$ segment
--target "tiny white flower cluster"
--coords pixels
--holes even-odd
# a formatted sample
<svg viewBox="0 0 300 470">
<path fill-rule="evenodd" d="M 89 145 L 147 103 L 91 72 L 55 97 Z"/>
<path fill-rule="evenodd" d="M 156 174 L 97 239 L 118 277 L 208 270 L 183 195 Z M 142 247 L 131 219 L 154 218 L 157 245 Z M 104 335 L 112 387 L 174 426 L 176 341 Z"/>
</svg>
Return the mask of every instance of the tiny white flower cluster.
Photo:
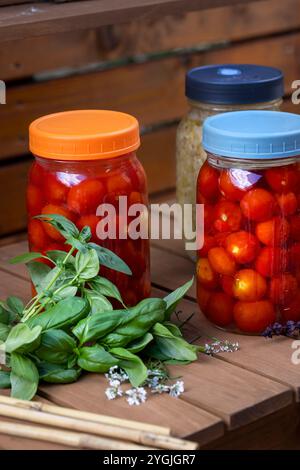
<svg viewBox="0 0 300 470">
<path fill-rule="evenodd" d="M 151 393 L 167 393 L 173 397 L 179 397 L 184 391 L 184 381 L 176 381 L 176 383 L 169 385 L 162 382 L 166 380 L 166 377 L 164 373 L 158 369 L 154 369 L 152 370 L 148 370 L 148 377 L 145 384 L 151 391 Z M 109 382 L 109 386 L 105 392 L 107 399 L 112 400 L 125 395 L 124 394 L 121 385 L 128 380 L 128 375 L 121 369 L 117 366 L 113 366 L 105 376 Z M 125 391 L 126 399 L 129 405 L 135 405 L 137 406 L 143 403 L 147 400 L 147 392 L 145 387 L 136 387 Z"/>
<path fill-rule="evenodd" d="M 239 351 L 240 347 L 238 342 L 234 343 L 231 342 L 227 340 L 223 341 L 216 340 L 215 342 L 205 344 L 205 350 L 204 352 L 209 355 L 221 353 L 225 352 L 227 353 Z"/>
</svg>

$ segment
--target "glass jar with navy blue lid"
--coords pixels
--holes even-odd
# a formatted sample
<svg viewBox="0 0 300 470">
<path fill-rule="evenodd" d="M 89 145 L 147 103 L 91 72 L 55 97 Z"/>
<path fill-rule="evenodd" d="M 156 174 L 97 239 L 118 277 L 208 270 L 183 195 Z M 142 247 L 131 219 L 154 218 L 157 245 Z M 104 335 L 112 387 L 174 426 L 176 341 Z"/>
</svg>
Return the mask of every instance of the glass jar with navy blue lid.
<svg viewBox="0 0 300 470">
<path fill-rule="evenodd" d="M 207 160 L 201 168 L 197 179 L 197 202 L 204 205 L 204 245 L 198 250 L 197 273 L 197 295 L 200 309 L 211 322 L 224 329 L 251 334 L 260 334 L 276 323 L 300 322 L 300 115 L 268 111 L 238 111 L 210 117 L 205 120 L 203 130 L 203 147 L 207 153 Z"/>
<path fill-rule="evenodd" d="M 213 65 L 195 68 L 189 71 L 186 76 L 186 88 L 185 92 L 189 105 L 189 111 L 179 124 L 176 141 L 177 191 L 177 200 L 182 205 L 195 203 L 195 189 L 198 172 L 207 157 L 202 145 L 202 127 L 205 119 L 216 114 L 247 109 L 279 110 L 284 92 L 283 85 L 283 76 L 281 71 L 275 68 L 248 64 L 241 65 L 233 64 L 224 64 L 222 65 Z M 195 211 L 193 211 L 193 219 L 195 216 Z M 193 252 L 189 252 L 193 257 Z"/>
</svg>

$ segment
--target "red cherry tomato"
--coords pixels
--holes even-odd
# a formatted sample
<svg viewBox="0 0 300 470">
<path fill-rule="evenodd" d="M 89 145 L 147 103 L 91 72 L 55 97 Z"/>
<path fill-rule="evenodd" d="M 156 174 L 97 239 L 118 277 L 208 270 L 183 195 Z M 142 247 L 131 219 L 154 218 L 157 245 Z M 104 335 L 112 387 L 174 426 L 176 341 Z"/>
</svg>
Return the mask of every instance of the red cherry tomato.
<svg viewBox="0 0 300 470">
<path fill-rule="evenodd" d="M 289 264 L 290 258 L 288 250 L 282 248 L 272 247 L 263 247 L 259 253 L 256 259 L 255 266 L 256 271 L 260 273 L 263 277 L 270 277 L 275 276 L 281 272 L 283 272 L 288 268 Z"/>
<path fill-rule="evenodd" d="M 290 166 L 288 166 L 268 169 L 265 174 L 267 182 L 271 188 L 275 191 L 279 193 L 285 193 L 296 190 L 299 183 L 299 178 L 297 169 L 294 164 Z"/>
<path fill-rule="evenodd" d="M 294 244 L 290 247 L 290 258 L 291 268 L 294 270 L 300 268 L 300 244 L 299 242 Z"/>
<path fill-rule="evenodd" d="M 141 193 L 136 191 L 134 191 L 130 193 L 128 200 L 128 207 L 129 207 L 134 204 L 147 204 L 147 202 Z"/>
<path fill-rule="evenodd" d="M 213 270 L 208 259 L 206 258 L 200 258 L 197 263 L 197 270 L 196 268 L 198 282 L 203 286 L 208 289 L 214 289 L 217 287 L 218 283 L 218 278 L 216 274 Z"/>
<path fill-rule="evenodd" d="M 270 219 L 272 216 L 276 206 L 276 202 L 272 194 L 264 189 L 258 188 L 257 189 L 253 189 L 246 193 L 242 199 L 240 205 L 243 215 L 247 218 L 254 221 L 261 222 Z"/>
<path fill-rule="evenodd" d="M 294 276 L 288 273 L 284 273 L 271 279 L 270 288 L 270 297 L 273 302 L 277 304 L 284 305 L 292 301 L 296 294 L 298 289 L 298 285 L 297 280 Z"/>
<path fill-rule="evenodd" d="M 295 215 L 290 218 L 290 235 L 292 239 L 296 241 L 300 241 L 300 215 Z"/>
<path fill-rule="evenodd" d="M 222 170 L 220 176 L 219 183 L 220 191 L 222 195 L 231 201 L 240 201 L 245 194 L 246 189 L 241 188 L 242 183 L 238 181 L 235 175 L 235 170 Z"/>
<path fill-rule="evenodd" d="M 216 241 L 214 237 L 212 236 L 206 235 L 204 238 L 204 243 L 202 248 L 198 250 L 198 256 L 201 257 L 206 257 L 208 253 L 209 250 L 215 246 L 216 246 Z"/>
<path fill-rule="evenodd" d="M 33 216 L 40 215 L 43 207 L 45 203 L 43 194 L 40 188 L 34 185 L 30 184 L 29 185 L 27 189 L 27 207 L 29 216 Z"/>
<path fill-rule="evenodd" d="M 287 321 L 291 320 L 294 321 L 299 321 L 300 319 L 300 291 L 298 290 L 291 302 L 287 305 L 280 309 L 280 312 L 284 320 Z"/>
<path fill-rule="evenodd" d="M 43 215 L 54 214 L 61 215 L 73 221 L 74 221 L 74 217 L 72 213 L 68 210 L 60 206 L 52 204 L 48 204 L 42 209 L 42 213 Z M 46 222 L 42 222 L 44 230 L 50 238 L 56 241 L 63 241 L 65 240 L 63 236 L 57 231 L 55 227 L 45 221 Z"/>
<path fill-rule="evenodd" d="M 298 206 L 298 202 L 295 193 L 291 192 L 287 193 L 283 193 L 276 196 L 277 201 L 281 212 L 284 216 L 288 216 L 293 215 L 296 211 Z"/>
<path fill-rule="evenodd" d="M 41 165 L 40 165 L 36 162 L 34 162 L 30 170 L 29 177 L 29 181 L 33 184 L 37 186 L 43 186 L 44 181 L 43 180 L 45 173 L 45 171 Z"/>
<path fill-rule="evenodd" d="M 204 311 L 205 311 L 206 308 L 212 292 L 206 289 L 201 285 L 197 281 L 197 298 L 198 304 L 201 310 Z"/>
<path fill-rule="evenodd" d="M 230 276 L 221 276 L 221 284 L 223 291 L 227 294 L 231 296 L 235 296 L 234 295 L 233 291 L 234 277 Z"/>
<path fill-rule="evenodd" d="M 112 193 L 118 195 L 125 195 L 130 193 L 132 189 L 132 186 L 130 178 L 124 173 L 118 173 L 109 177 L 107 181 L 107 187 L 108 193 Z"/>
<path fill-rule="evenodd" d="M 254 260 L 257 254 L 259 248 L 259 244 L 255 236 L 248 232 L 244 231 L 239 231 L 231 234 L 226 238 L 225 245 L 228 252 L 236 261 L 236 262 L 241 264 L 248 263 Z"/>
<path fill-rule="evenodd" d="M 237 326 L 241 331 L 249 333 L 260 333 L 264 331 L 267 327 L 275 322 L 276 318 L 275 311 L 273 305 L 270 301 L 266 300 L 258 300 L 260 301 L 248 302 L 239 301 L 235 304 L 233 313 L 235 322 Z"/>
<path fill-rule="evenodd" d="M 89 226 L 91 230 L 92 237 L 92 241 L 96 242 L 100 240 L 98 239 L 97 234 L 97 226 L 101 218 L 96 216 L 97 215 L 90 214 L 92 215 L 86 215 L 82 216 L 77 220 L 76 224 L 80 231 L 85 226 Z"/>
<path fill-rule="evenodd" d="M 198 177 L 197 188 L 201 195 L 210 200 L 216 199 L 219 195 L 219 188 L 218 184 L 219 176 L 219 172 L 215 169 L 210 166 L 206 161 L 200 171 Z"/>
<path fill-rule="evenodd" d="M 266 245 L 271 246 L 278 246 L 283 245 L 287 242 L 290 232 L 290 228 L 289 224 L 286 219 L 280 217 L 276 217 L 272 219 L 264 222 L 258 223 L 256 227 L 256 235 L 260 242 Z"/>
<path fill-rule="evenodd" d="M 235 297 L 242 301 L 255 301 L 261 299 L 265 294 L 267 290 L 267 284 L 265 278 L 257 272 L 251 269 L 244 269 L 237 272 L 234 279 L 233 292 Z"/>
<path fill-rule="evenodd" d="M 48 240 L 47 236 L 43 227 L 43 223 L 38 220 L 34 219 L 33 219 L 29 221 L 28 226 L 28 236 L 30 244 L 30 245 L 35 247 L 36 251 L 41 252 L 48 242 Z"/>
<path fill-rule="evenodd" d="M 220 246 L 225 248 L 226 244 L 226 240 L 229 235 L 232 233 L 230 232 L 218 232 L 220 233 L 216 233 L 214 236 L 216 243 L 217 246 Z"/>
<path fill-rule="evenodd" d="M 44 192 L 47 202 L 56 203 L 63 203 L 66 201 L 69 189 L 68 187 L 67 187 L 61 182 L 57 179 L 55 175 L 51 174 L 47 174 L 44 178 Z"/>
<path fill-rule="evenodd" d="M 242 217 L 241 211 L 238 205 L 234 203 L 227 201 L 221 201 L 215 206 L 214 217 L 214 227 L 218 232 L 236 231 L 240 229 Z"/>
<path fill-rule="evenodd" d="M 103 201 L 104 196 L 106 191 L 104 186 L 102 182 L 96 179 L 91 179 L 83 181 L 77 185 L 72 187 L 69 191 L 67 199 L 68 209 L 81 215 L 95 213 L 97 208 Z"/>
<path fill-rule="evenodd" d="M 226 326 L 233 322 L 233 311 L 234 303 L 232 298 L 223 292 L 215 292 L 217 293 L 212 293 L 209 299 L 204 313 L 205 313 L 210 321 L 219 326 Z"/>
<path fill-rule="evenodd" d="M 236 270 L 236 264 L 234 260 L 223 247 L 214 247 L 209 250 L 208 255 L 208 259 L 211 266 L 214 271 L 222 275 L 229 275 L 229 276 L 234 274 Z"/>
</svg>

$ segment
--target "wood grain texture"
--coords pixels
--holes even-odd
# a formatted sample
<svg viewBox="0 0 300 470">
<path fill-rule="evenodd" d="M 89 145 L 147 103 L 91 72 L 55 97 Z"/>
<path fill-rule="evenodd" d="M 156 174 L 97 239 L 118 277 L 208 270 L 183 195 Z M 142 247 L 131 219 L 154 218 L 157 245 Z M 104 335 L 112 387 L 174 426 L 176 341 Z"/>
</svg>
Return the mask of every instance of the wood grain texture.
<svg viewBox="0 0 300 470">
<path fill-rule="evenodd" d="M 27 5 L 5 6 L 0 10 L 0 40 L 5 41 L 68 31 L 93 28 L 105 25 L 123 23 L 134 19 L 141 20 L 146 17 L 158 17 L 172 13 L 180 13 L 186 11 L 199 10 L 207 8 L 214 8 L 226 5 L 243 4 L 247 3 L 251 0 L 125 0 L 88 0 L 84 2 L 73 2 L 64 4 L 44 3 L 32 3 Z"/>
</svg>

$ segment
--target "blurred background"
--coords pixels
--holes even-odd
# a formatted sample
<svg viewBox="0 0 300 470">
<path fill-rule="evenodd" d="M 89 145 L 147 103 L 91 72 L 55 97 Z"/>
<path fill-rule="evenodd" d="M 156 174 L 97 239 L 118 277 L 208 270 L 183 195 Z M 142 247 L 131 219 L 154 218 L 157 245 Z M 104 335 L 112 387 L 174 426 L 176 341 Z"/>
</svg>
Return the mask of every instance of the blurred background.
<svg viewBox="0 0 300 470">
<path fill-rule="evenodd" d="M 134 19 L 130 20 L 130 15 L 116 9 L 116 25 L 112 12 L 110 19 L 104 19 L 108 26 L 97 26 L 100 14 L 93 16 L 93 6 L 109 4 L 107 0 L 85 0 L 57 5 L 51 10 L 51 2 L 32 3 L 15 0 L 0 0 L 0 79 L 7 83 L 7 104 L 0 107 L 0 238 L 22 232 L 26 226 L 25 190 L 27 173 L 32 158 L 28 151 L 28 126 L 32 120 L 44 114 L 71 109 L 96 108 L 114 109 L 131 113 L 139 119 L 143 136 L 141 149 L 138 154 L 147 172 L 150 192 L 153 197 L 171 195 L 175 188 L 175 135 L 178 122 L 188 108 L 184 94 L 184 80 L 186 71 L 194 66 L 217 63 L 253 63 L 279 67 L 285 74 L 285 98 L 283 110 L 300 113 L 300 105 L 292 105 L 290 98 L 292 81 L 300 78 L 300 0 L 262 0 L 253 2 L 248 0 L 174 1 L 165 2 L 157 0 L 151 3 L 165 5 L 162 9 L 143 10 L 146 1 L 139 1 L 111 1 L 119 6 L 136 3 Z M 87 11 L 92 12 L 87 21 Z M 58 11 L 60 20 L 55 20 Z"/>
</svg>

